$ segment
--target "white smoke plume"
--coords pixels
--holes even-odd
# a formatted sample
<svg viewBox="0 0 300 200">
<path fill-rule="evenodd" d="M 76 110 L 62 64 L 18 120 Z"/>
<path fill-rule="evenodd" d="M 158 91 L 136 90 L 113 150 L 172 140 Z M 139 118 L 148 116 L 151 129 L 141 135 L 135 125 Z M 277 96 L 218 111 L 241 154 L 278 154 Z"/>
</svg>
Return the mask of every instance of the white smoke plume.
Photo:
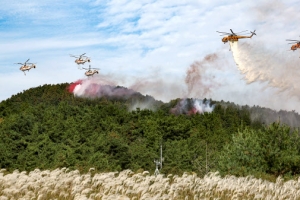
<svg viewBox="0 0 300 200">
<path fill-rule="evenodd" d="M 163 102 L 156 101 L 153 97 L 148 95 L 144 96 L 138 92 L 134 90 L 125 87 L 117 86 L 112 82 L 104 78 L 94 76 L 96 77 L 86 78 L 88 79 L 79 80 L 73 83 L 71 83 L 68 89 L 70 93 L 73 93 L 75 97 L 91 98 L 91 99 L 104 97 L 104 98 L 112 100 L 130 100 L 127 105 L 129 111 L 136 110 L 137 108 L 142 109 L 156 110 L 158 105 Z"/>
<path fill-rule="evenodd" d="M 293 55 L 288 55 L 283 53 L 279 53 L 273 52 L 267 49 L 263 46 L 258 43 L 252 44 L 254 45 L 248 43 L 230 42 L 230 44 L 234 59 L 240 72 L 244 75 L 244 78 L 249 84 L 255 82 L 263 82 L 267 83 L 267 87 L 277 88 L 279 92 L 284 92 L 290 96 L 296 96 L 299 100 L 300 96 L 300 85 L 298 84 L 300 73 L 298 63 L 296 59 L 300 59 L 292 52 L 289 53 Z"/>
<path fill-rule="evenodd" d="M 116 86 L 111 82 L 94 77 L 93 78 L 76 81 L 76 82 L 71 84 L 68 90 L 74 94 L 74 96 L 89 98 L 99 98 L 103 97 L 114 98 L 119 98 L 126 99 L 137 93 L 136 91 L 122 87 L 118 87 Z"/>
<path fill-rule="evenodd" d="M 208 113 L 212 112 L 215 106 L 213 105 L 209 105 L 211 104 L 209 100 L 203 101 L 205 100 L 195 99 L 190 99 L 184 98 L 179 101 L 175 107 L 171 109 L 171 113 L 176 114 L 185 114 L 189 115 L 196 114 L 196 113 L 203 114 L 204 112 L 208 112 Z"/>
</svg>

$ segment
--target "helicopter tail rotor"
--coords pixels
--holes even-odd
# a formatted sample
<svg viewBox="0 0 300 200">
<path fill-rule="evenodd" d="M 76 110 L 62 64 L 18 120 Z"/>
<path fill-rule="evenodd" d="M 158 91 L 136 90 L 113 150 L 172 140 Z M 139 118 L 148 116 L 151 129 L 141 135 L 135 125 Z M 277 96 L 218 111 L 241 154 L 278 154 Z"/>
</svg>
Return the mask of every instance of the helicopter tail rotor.
<svg viewBox="0 0 300 200">
<path fill-rule="evenodd" d="M 254 32 L 256 31 L 255 29 L 252 33 L 252 31 L 250 31 L 252 35 L 251 34 L 251 38 L 253 35 L 258 35 Z"/>
</svg>

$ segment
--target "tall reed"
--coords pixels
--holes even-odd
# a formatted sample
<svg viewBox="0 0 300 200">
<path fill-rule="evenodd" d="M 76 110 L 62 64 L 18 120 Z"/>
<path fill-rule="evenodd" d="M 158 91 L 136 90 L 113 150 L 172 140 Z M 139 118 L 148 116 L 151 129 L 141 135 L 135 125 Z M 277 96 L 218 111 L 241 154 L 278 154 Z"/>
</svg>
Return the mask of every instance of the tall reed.
<svg viewBox="0 0 300 200">
<path fill-rule="evenodd" d="M 41 200 L 56 199 L 60 200 L 65 199 L 76 199 L 80 200 L 89 199 L 109 200 L 107 199 L 142 200 L 163 199 L 167 200 L 172 199 L 196 199 L 217 199 L 221 200 L 234 199 L 300 199 L 300 178 L 297 180 L 291 180 L 284 182 L 282 178 L 278 177 L 275 183 L 249 176 L 243 177 L 227 176 L 223 178 L 217 172 L 207 174 L 202 178 L 193 173 L 191 174 L 185 173 L 181 176 L 169 174 L 168 176 L 162 175 L 155 176 L 146 171 L 139 173 L 134 173 L 130 170 L 125 170 L 120 172 L 96 173 L 91 169 L 89 173 L 81 174 L 78 170 L 70 171 L 66 168 L 61 169 L 49 170 L 42 171 L 38 169 L 28 172 L 15 170 L 13 173 L 5 173 L 4 168 L 0 172 L 0 200 L 17 199 L 34 199 Z"/>
</svg>

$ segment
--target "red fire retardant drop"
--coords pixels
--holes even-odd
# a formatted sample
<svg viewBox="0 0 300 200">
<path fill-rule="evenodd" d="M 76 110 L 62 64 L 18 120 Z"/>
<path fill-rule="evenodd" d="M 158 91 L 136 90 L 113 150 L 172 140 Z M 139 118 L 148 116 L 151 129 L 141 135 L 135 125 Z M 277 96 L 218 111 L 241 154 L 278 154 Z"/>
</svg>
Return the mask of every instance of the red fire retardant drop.
<svg viewBox="0 0 300 200">
<path fill-rule="evenodd" d="M 73 93 L 74 90 L 77 85 L 82 83 L 82 80 L 79 80 L 75 82 L 70 84 L 69 88 L 68 89 L 69 92 L 72 93 Z"/>
</svg>

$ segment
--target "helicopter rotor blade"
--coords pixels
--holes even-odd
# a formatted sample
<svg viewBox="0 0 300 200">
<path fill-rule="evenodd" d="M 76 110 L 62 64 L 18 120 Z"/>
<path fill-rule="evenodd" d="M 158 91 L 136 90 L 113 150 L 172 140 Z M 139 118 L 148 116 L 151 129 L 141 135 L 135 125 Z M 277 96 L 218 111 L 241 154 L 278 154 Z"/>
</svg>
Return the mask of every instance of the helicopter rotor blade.
<svg viewBox="0 0 300 200">
<path fill-rule="evenodd" d="M 238 34 L 248 31 L 249 30 L 245 30 L 243 31 L 235 33 Z"/>
<path fill-rule="evenodd" d="M 86 53 L 84 53 L 80 55 L 80 58 L 84 56 Z"/>
<path fill-rule="evenodd" d="M 224 32 L 216 31 L 216 32 L 224 34 L 229 34 L 230 36 L 231 33 Z"/>
<path fill-rule="evenodd" d="M 26 64 L 30 59 L 29 59 L 25 62 L 25 66 Z"/>
<path fill-rule="evenodd" d="M 300 41 L 298 40 L 294 40 L 288 39 L 285 41 Z"/>
<path fill-rule="evenodd" d="M 232 31 L 232 29 L 229 30 L 231 31 L 233 35 L 237 35 Z"/>
</svg>

